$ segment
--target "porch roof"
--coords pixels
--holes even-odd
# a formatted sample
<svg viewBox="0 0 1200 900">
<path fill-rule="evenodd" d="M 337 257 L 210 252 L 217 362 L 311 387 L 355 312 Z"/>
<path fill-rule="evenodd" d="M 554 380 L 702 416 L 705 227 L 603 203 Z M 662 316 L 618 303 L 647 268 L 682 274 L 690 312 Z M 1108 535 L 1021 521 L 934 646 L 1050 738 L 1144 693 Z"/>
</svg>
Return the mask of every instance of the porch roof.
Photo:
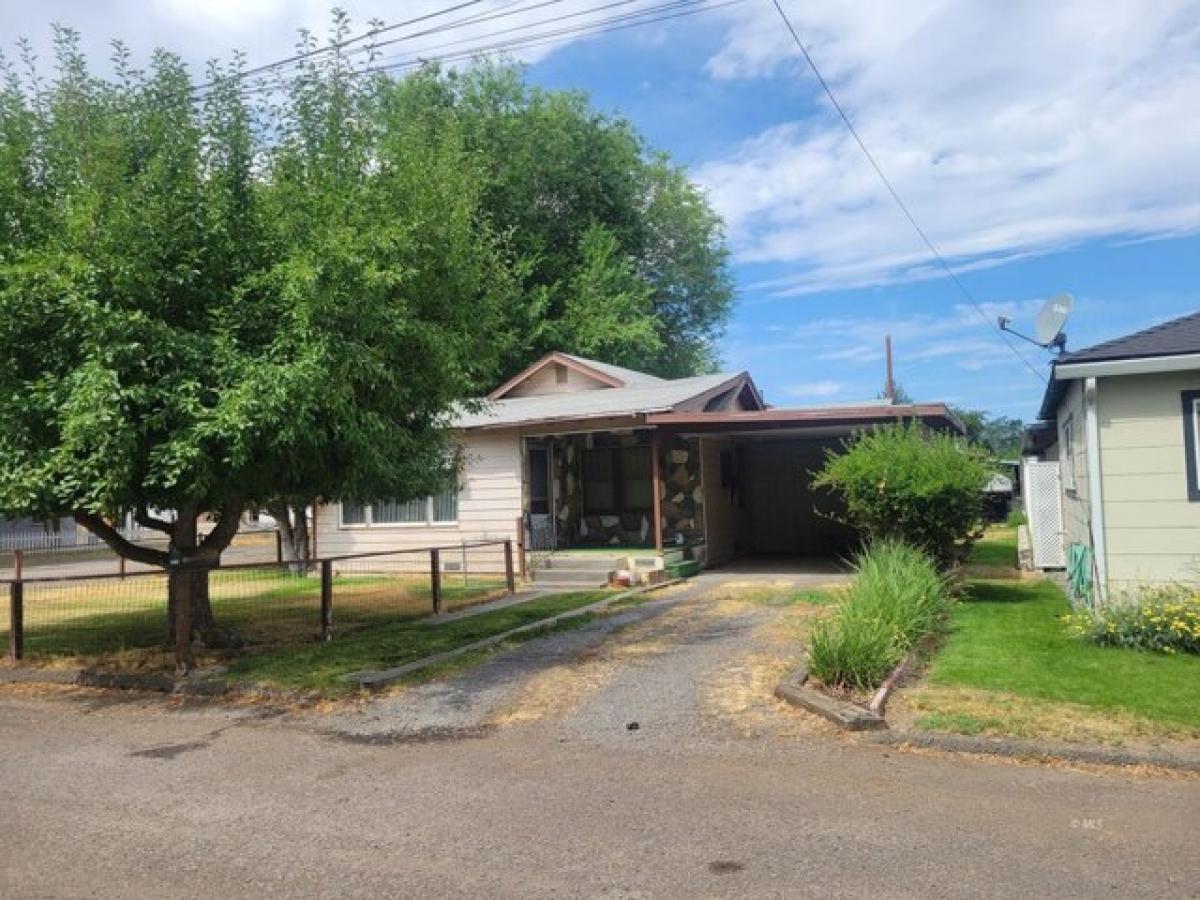
<svg viewBox="0 0 1200 900">
<path fill-rule="evenodd" d="M 867 403 L 858 405 L 805 408 L 773 408 L 753 411 L 667 412 L 650 414 L 645 418 L 648 425 L 674 428 L 691 432 L 748 432 L 830 427 L 852 427 L 916 419 L 932 427 L 965 434 L 966 428 L 944 403 L 901 404 Z"/>
</svg>

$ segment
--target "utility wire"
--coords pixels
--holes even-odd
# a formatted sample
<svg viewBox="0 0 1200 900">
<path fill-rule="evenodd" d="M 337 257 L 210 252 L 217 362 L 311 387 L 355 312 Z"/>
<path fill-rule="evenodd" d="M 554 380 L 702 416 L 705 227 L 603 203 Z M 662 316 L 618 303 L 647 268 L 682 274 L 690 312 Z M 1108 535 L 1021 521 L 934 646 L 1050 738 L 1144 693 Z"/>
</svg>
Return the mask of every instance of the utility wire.
<svg viewBox="0 0 1200 900">
<path fill-rule="evenodd" d="M 394 24 L 380 27 L 343 41 L 301 52 L 280 60 L 255 67 L 235 74 L 231 78 L 239 80 L 255 75 L 268 73 L 286 65 L 291 65 L 313 57 L 320 56 L 373 37 L 380 34 L 425 21 L 485 2 L 485 0 L 464 0 L 464 2 Z M 198 86 L 193 90 L 202 91 L 213 87 L 219 82 L 213 81 Z"/>
<path fill-rule="evenodd" d="M 948 264 L 909 209 L 868 148 L 829 86 L 783 8 L 779 0 L 771 0 L 827 97 L 866 158 L 896 203 L 932 256 L 987 325 L 990 332 L 997 334 L 1013 354 L 1036 377 L 1044 383 L 1047 379 L 1020 351 L 986 314 L 962 281 Z"/>
<path fill-rule="evenodd" d="M 597 35 L 697 14 L 741 3 L 746 0 L 725 0 L 719 3 L 711 3 L 706 0 L 674 0 L 631 12 L 610 16 L 567 27 L 518 36 L 491 43 L 485 43 L 442 54 L 429 54 L 422 51 L 407 59 L 360 68 L 349 73 L 356 77 L 381 72 L 416 68 L 430 63 L 458 61 L 478 56 L 551 44 L 571 35 L 585 32 L 589 35 Z M 579 15 L 575 13 L 550 18 L 515 29 L 510 28 L 470 38 L 448 42 L 423 50 L 437 50 L 462 44 L 472 40 L 484 40 L 514 31 L 554 24 Z M 238 89 L 243 98 L 254 94 L 271 93 L 282 89 L 282 84 L 259 84 Z M 633 0 L 620 0 L 583 11 L 593 13 L 625 4 Z"/>
</svg>

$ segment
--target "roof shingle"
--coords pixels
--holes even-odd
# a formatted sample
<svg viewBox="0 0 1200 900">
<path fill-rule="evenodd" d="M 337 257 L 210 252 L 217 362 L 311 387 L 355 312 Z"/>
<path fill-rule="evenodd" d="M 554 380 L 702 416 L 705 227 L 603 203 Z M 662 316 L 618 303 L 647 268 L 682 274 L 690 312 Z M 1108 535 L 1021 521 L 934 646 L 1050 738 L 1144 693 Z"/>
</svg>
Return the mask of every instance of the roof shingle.
<svg viewBox="0 0 1200 900">
<path fill-rule="evenodd" d="M 1107 361 L 1175 355 L 1200 352 L 1200 311 L 1124 336 L 1062 355 L 1055 361 L 1060 364 Z"/>
</svg>

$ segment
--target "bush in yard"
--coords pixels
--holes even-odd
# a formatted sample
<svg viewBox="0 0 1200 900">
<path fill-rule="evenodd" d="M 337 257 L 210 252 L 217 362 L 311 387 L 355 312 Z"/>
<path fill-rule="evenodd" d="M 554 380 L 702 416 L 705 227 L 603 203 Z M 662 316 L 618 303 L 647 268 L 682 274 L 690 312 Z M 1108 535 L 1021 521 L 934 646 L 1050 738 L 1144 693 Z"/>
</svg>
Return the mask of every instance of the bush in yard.
<svg viewBox="0 0 1200 900">
<path fill-rule="evenodd" d="M 855 578 L 833 618 L 817 624 L 810 638 L 810 672 L 828 685 L 867 689 L 877 687 L 922 637 L 941 628 L 952 602 L 946 581 L 935 563 L 925 552 L 896 540 L 884 538 L 874 544 L 855 559 Z"/>
<path fill-rule="evenodd" d="M 982 452 L 947 434 L 930 432 L 912 421 L 858 433 L 841 453 L 831 451 L 822 470 L 815 476 L 814 485 L 832 490 L 845 502 L 845 519 L 871 540 L 896 539 L 927 551 L 941 566 L 949 568 L 964 559 L 975 539 L 982 533 L 983 490 L 992 474 Z"/>
<path fill-rule="evenodd" d="M 1163 652 L 1167 654 L 1183 653 L 1200 654 L 1200 593 L 1183 585 L 1146 589 L 1140 594 L 1097 611 L 1080 611 L 1067 617 L 1068 630 L 1077 636 L 1099 645 Z"/>
</svg>

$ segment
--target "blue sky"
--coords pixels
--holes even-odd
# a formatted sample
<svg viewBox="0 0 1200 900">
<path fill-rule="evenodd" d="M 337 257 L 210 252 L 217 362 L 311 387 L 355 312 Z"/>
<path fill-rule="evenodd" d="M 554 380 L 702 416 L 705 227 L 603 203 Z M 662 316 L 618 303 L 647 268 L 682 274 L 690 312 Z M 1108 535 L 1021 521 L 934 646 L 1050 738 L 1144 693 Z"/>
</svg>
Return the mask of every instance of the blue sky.
<svg viewBox="0 0 1200 900">
<path fill-rule="evenodd" d="M 915 215 L 991 319 L 1003 312 L 1028 329 L 1041 300 L 1064 289 L 1077 296 L 1068 345 L 1077 348 L 1200 308 L 1200 116 L 1200 5 L 1195 2 L 940 2 L 783 0 L 847 112 Z M 869 398 L 881 387 L 883 334 L 893 334 L 898 379 L 910 394 L 1029 419 L 1035 412 L 1043 386 L 937 269 L 820 93 L 768 0 L 748 1 L 701 15 L 605 35 L 578 37 L 523 52 L 531 80 L 546 86 L 584 89 L 599 107 L 629 117 L 652 144 L 686 165 L 728 223 L 739 301 L 721 351 L 729 369 L 750 369 L 772 403 L 801 405 Z M 0 9 L 0 35 L 26 34 L 45 50 L 52 19 L 74 24 L 98 58 L 108 38 L 121 35 L 141 52 L 157 44 L 181 50 L 193 62 L 240 47 L 254 64 L 284 57 L 299 25 L 323 31 L 327 4 L 313 0 L 47 0 Z M 359 24 L 374 15 L 392 22 L 449 5 L 449 0 L 343 2 Z M 503 24 L 536 28 L 547 16 L 593 9 L 603 0 L 563 0 L 547 10 L 519 12 L 534 1 L 488 0 L 479 7 L 518 11 Z M 1045 372 L 1049 355 L 1027 344 L 1019 348 L 1034 369 Z M 475 38 L 487 28 L 464 26 L 456 37 Z M 662 0 L 631 0 L 634 10 Z"/>
</svg>

